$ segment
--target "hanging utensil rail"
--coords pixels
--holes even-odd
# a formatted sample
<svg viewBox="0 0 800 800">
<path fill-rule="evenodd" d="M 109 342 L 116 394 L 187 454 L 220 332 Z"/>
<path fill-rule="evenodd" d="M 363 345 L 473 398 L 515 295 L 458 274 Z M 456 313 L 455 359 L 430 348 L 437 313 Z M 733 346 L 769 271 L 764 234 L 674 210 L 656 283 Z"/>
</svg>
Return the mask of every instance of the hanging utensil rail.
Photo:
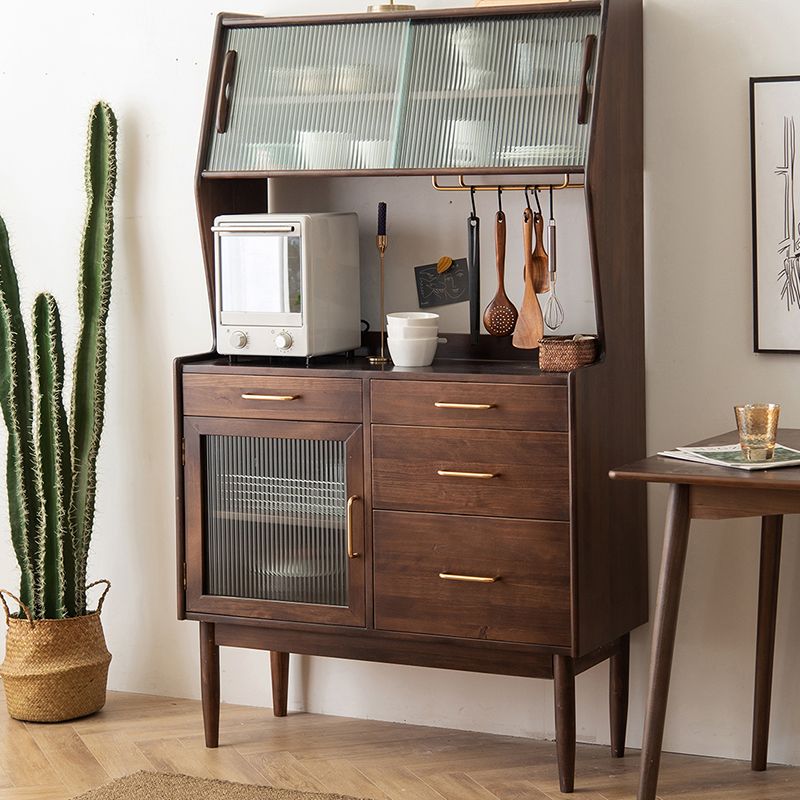
<svg viewBox="0 0 800 800">
<path fill-rule="evenodd" d="M 496 192 L 500 189 L 504 192 L 513 191 L 532 191 L 536 189 L 543 191 L 571 189 L 582 189 L 586 184 L 582 182 L 572 182 L 569 174 L 564 174 L 563 181 L 559 184 L 548 183 L 544 184 L 505 184 L 483 185 L 467 183 L 463 175 L 458 176 L 458 183 L 454 185 L 444 185 L 439 183 L 438 176 L 432 176 L 432 186 L 437 191 L 491 191 Z"/>
</svg>

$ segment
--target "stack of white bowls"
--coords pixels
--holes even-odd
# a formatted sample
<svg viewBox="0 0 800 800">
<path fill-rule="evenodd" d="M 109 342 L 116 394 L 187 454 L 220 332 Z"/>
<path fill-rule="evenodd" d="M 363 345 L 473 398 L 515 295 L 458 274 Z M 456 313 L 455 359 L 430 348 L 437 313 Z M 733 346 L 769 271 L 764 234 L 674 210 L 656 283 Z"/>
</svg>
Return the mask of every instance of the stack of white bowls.
<svg viewBox="0 0 800 800">
<path fill-rule="evenodd" d="M 434 358 L 438 344 L 447 340 L 438 337 L 439 314 L 425 312 L 396 312 L 387 315 L 387 342 L 393 363 L 399 367 L 425 367 L 430 365 Z"/>
</svg>

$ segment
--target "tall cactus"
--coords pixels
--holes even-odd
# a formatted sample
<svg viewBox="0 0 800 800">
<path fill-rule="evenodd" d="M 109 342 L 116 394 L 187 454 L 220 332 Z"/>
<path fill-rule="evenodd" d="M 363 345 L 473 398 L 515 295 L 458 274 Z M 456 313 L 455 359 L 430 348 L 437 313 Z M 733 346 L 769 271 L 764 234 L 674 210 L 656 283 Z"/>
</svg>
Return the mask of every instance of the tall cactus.
<svg viewBox="0 0 800 800">
<path fill-rule="evenodd" d="M 36 401 L 35 416 L 31 381 L 29 348 L 21 310 L 18 282 L 11 256 L 6 225 L 0 217 L 0 405 L 8 432 L 7 477 L 12 543 L 21 569 L 21 599 L 40 618 L 56 618 L 86 614 L 86 573 L 95 502 L 96 462 L 103 423 L 106 369 L 106 324 L 110 301 L 113 223 L 112 206 L 116 180 L 116 118 L 107 104 L 97 103 L 90 114 L 86 164 L 86 186 L 88 206 L 80 253 L 79 303 L 81 323 L 74 365 L 72 405 L 69 426 L 63 404 L 64 361 L 59 310 L 52 295 L 39 294 L 33 308 L 33 331 Z"/>
<path fill-rule="evenodd" d="M 96 482 L 96 463 L 104 419 L 107 341 L 106 336 L 106 322 L 110 305 L 113 232 L 113 201 L 116 185 L 116 153 L 117 121 L 109 106 L 98 102 L 90 116 L 85 172 L 87 199 L 87 211 L 81 247 L 79 289 L 80 331 L 74 364 L 71 418 L 73 480 L 71 489 L 70 524 L 74 537 L 76 555 L 77 613 L 82 615 L 86 609 L 85 590 L 88 554 L 94 517 Z"/>
</svg>

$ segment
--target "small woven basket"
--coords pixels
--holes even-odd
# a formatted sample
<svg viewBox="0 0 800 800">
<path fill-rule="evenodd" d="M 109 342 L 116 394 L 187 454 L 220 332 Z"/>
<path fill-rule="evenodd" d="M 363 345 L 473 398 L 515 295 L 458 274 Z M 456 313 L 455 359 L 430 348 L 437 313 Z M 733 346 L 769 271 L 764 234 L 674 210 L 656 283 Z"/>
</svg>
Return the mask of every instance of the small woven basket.
<svg viewBox="0 0 800 800">
<path fill-rule="evenodd" d="M 107 649 L 100 618 L 103 601 L 110 587 L 109 581 L 97 581 L 106 585 L 95 612 L 83 616 L 70 618 L 34 620 L 28 608 L 9 592 L 0 589 L 0 598 L 6 614 L 7 630 L 5 661 L 0 667 L 9 715 L 15 719 L 37 722 L 59 722 L 89 715 L 101 709 L 105 703 L 108 668 L 112 657 Z M 12 598 L 25 613 L 24 617 L 11 616 L 4 594 Z"/>
<path fill-rule="evenodd" d="M 597 359 L 598 345 L 598 339 L 594 336 L 577 339 L 569 336 L 547 336 L 540 340 L 539 357 L 539 369 L 543 372 L 568 372 L 592 363 Z"/>
</svg>

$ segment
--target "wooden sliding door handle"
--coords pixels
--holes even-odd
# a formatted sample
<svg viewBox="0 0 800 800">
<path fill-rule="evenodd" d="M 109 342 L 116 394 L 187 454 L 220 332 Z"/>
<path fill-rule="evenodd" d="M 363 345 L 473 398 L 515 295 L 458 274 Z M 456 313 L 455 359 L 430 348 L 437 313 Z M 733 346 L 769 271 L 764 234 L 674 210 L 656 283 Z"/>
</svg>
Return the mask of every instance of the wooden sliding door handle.
<svg viewBox="0 0 800 800">
<path fill-rule="evenodd" d="M 589 116 L 590 102 L 590 89 L 588 79 L 590 70 L 592 65 L 597 38 L 595 34 L 588 34 L 584 41 L 583 61 L 581 73 L 580 88 L 580 98 L 578 112 L 578 124 L 583 125 L 587 124 Z"/>
<path fill-rule="evenodd" d="M 230 96 L 231 92 L 237 57 L 237 51 L 233 50 L 228 50 L 224 57 L 216 110 L 216 131 L 221 134 L 226 133 L 229 116 L 231 100 Z"/>
</svg>

